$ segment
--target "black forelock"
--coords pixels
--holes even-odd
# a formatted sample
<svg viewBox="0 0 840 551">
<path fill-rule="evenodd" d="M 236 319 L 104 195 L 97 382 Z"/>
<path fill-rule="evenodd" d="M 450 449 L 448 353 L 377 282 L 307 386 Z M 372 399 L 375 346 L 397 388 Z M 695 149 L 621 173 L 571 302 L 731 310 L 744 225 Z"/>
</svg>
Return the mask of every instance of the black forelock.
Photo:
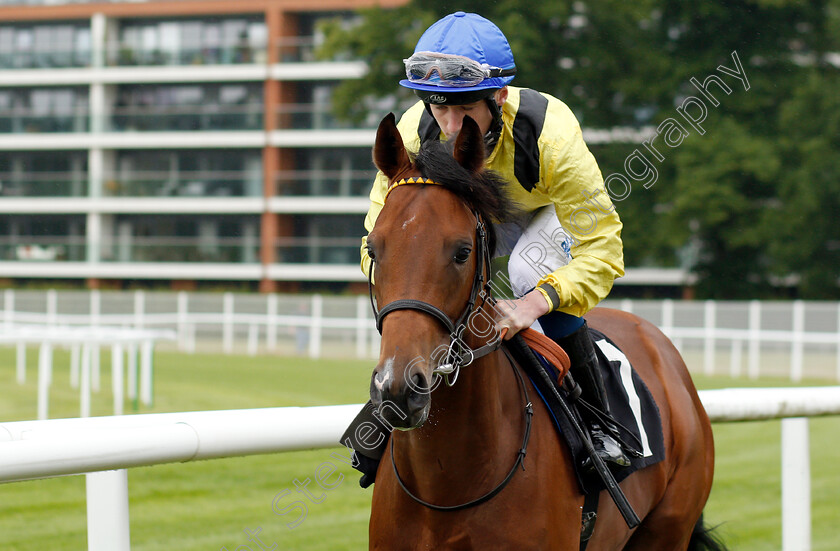
<svg viewBox="0 0 840 551">
<path fill-rule="evenodd" d="M 497 173 L 491 170 L 483 170 L 477 173 L 472 173 L 460 165 L 453 156 L 451 144 L 454 140 L 445 142 L 429 141 L 424 143 L 417 154 L 415 160 L 416 167 L 424 177 L 435 181 L 453 193 L 488 222 L 490 235 L 490 251 L 494 250 L 495 236 L 492 228 L 494 222 L 503 222 L 509 219 L 515 210 L 514 204 L 507 194 L 505 180 Z"/>
</svg>

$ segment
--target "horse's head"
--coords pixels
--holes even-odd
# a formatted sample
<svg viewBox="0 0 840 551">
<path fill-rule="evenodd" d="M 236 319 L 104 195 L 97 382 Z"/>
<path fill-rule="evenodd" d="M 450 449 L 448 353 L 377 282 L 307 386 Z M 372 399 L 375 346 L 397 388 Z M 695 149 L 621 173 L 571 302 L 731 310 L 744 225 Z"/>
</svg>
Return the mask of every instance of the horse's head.
<svg viewBox="0 0 840 551">
<path fill-rule="evenodd" d="M 466 118 L 452 150 L 436 142 L 424 144 L 413 161 L 405 148 L 392 114 L 379 125 L 373 154 L 375 165 L 389 178 L 389 190 L 383 207 L 367 240 L 368 251 L 371 257 L 376 301 L 380 308 L 378 319 L 382 338 L 379 361 L 372 375 L 370 392 L 372 401 L 387 422 L 397 428 L 416 428 L 428 418 L 434 370 L 444 361 L 451 361 L 450 347 L 452 330 L 465 323 L 476 297 L 489 274 L 489 253 L 492 249 L 492 229 L 486 226 L 485 221 L 502 218 L 507 207 L 500 180 L 494 173 L 484 170 L 484 144 L 479 128 L 472 119 Z"/>
</svg>

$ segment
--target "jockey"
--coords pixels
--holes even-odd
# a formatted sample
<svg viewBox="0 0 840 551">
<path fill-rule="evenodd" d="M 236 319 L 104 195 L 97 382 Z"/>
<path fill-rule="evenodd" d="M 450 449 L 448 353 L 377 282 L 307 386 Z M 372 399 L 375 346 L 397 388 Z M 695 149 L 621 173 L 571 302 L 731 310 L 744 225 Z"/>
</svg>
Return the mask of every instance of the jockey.
<svg viewBox="0 0 840 551">
<path fill-rule="evenodd" d="M 521 330 L 532 326 L 558 342 L 570 356 L 572 375 L 582 389 L 584 399 L 609 415 L 609 407 L 592 340 L 582 316 L 608 295 L 615 278 L 624 275 L 621 222 L 607 194 L 601 172 L 583 140 L 579 123 L 569 108 L 557 98 L 533 90 L 509 86 L 516 72 L 513 55 L 506 37 L 496 25 L 475 13 L 454 12 L 431 25 L 420 38 L 413 53 L 405 62 L 407 78 L 398 83 L 414 91 L 421 100 L 403 114 L 398 125 L 407 150 L 416 152 L 424 141 L 454 138 L 467 115 L 475 120 L 484 134 L 487 155 L 486 166 L 505 177 L 511 200 L 522 209 L 516 221 L 496 225 L 499 243 L 494 256 L 510 255 L 508 271 L 515 300 L 497 302 L 498 326 L 508 340 Z M 605 461 L 624 466 L 630 461 L 607 429 L 596 421 L 589 423 L 595 449 Z M 371 205 L 364 223 L 370 233 L 383 204 L 388 185 L 387 179 L 380 171 L 370 193 Z M 361 246 L 362 270 L 367 274 L 370 266 L 365 237 Z"/>
</svg>

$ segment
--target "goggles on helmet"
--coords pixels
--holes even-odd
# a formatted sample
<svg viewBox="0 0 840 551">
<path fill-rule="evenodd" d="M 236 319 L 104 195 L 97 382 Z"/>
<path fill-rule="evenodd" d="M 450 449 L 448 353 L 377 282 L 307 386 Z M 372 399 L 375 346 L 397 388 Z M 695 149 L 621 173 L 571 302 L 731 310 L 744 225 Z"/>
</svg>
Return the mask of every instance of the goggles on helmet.
<svg viewBox="0 0 840 551">
<path fill-rule="evenodd" d="M 516 73 L 516 68 L 504 69 L 480 63 L 464 56 L 450 54 L 430 52 L 416 52 L 409 58 L 403 60 L 405 64 L 407 77 L 410 82 L 418 84 L 428 84 L 446 87 L 467 87 L 474 86 L 489 78 L 510 76 Z"/>
</svg>

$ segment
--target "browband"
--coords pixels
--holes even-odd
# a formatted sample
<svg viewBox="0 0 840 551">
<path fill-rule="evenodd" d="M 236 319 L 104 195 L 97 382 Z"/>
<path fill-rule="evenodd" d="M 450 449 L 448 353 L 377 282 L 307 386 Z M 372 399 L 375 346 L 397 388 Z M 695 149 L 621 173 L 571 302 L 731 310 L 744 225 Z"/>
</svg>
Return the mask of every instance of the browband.
<svg viewBox="0 0 840 551">
<path fill-rule="evenodd" d="M 398 180 L 391 184 L 386 192 L 385 197 L 382 202 L 387 199 L 392 190 L 399 186 L 407 184 L 421 184 L 442 185 L 434 180 L 428 178 L 418 177 L 411 177 Z"/>
</svg>

